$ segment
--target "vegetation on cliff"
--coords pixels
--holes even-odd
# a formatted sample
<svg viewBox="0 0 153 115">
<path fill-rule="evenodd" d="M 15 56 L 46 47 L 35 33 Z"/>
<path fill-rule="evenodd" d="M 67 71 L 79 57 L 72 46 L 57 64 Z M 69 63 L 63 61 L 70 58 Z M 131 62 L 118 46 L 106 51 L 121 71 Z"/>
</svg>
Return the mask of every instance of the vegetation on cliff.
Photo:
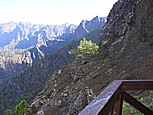
<svg viewBox="0 0 153 115">
<path fill-rule="evenodd" d="M 99 45 L 97 45 L 90 40 L 88 40 L 90 41 L 86 40 L 85 36 L 80 42 L 78 46 L 77 45 L 77 49 L 68 51 L 69 54 L 73 54 L 76 58 L 76 59 L 81 58 L 83 58 L 95 55 L 96 54 L 98 54 L 99 47 L 97 46 Z"/>
</svg>

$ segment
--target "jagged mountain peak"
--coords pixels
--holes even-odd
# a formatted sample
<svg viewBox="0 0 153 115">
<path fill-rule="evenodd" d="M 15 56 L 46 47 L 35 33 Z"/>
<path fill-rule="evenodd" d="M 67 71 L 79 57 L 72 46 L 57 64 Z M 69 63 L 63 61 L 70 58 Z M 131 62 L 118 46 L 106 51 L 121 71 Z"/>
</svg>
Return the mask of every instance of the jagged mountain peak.
<svg viewBox="0 0 153 115">
<path fill-rule="evenodd" d="M 76 28 L 77 28 L 77 26 L 73 24 L 71 24 L 71 26 L 70 24 L 68 28 L 67 28 L 65 33 L 74 33 Z"/>
<path fill-rule="evenodd" d="M 2 34 L 6 32 L 8 33 L 13 31 L 16 27 L 17 26 L 15 22 L 10 22 L 8 23 L 0 24 L 0 31 Z"/>
<path fill-rule="evenodd" d="M 83 37 L 81 36 L 85 34 L 86 34 L 95 29 L 101 28 L 106 22 L 106 17 L 100 18 L 97 16 L 95 17 L 90 21 L 84 20 L 82 20 L 82 21 L 79 25 L 77 29 L 76 28 L 74 35 L 75 33 L 75 37 L 76 36 L 79 38 Z"/>
</svg>

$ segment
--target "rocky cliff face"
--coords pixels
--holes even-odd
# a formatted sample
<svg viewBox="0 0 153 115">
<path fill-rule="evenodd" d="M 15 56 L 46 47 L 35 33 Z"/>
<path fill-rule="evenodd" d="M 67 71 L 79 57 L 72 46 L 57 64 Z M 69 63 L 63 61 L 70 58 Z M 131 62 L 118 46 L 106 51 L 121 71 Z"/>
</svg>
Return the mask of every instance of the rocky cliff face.
<svg viewBox="0 0 153 115">
<path fill-rule="evenodd" d="M 2 81 L 8 78 L 10 78 L 14 76 L 18 73 L 22 71 L 26 68 L 30 66 L 32 66 L 33 59 L 32 61 L 32 59 L 29 51 L 24 52 L 23 50 L 13 50 L 15 51 L 9 50 L 0 50 L 0 83 L 4 82 Z"/>
<path fill-rule="evenodd" d="M 114 6 L 108 17 L 108 21 L 104 28 L 103 32 L 102 30 L 102 35 L 100 39 L 100 53 L 103 58 L 106 57 L 116 58 L 127 57 L 127 56 L 132 58 L 135 59 L 142 56 L 146 55 L 151 52 L 152 52 L 153 36 L 153 31 L 152 33 L 153 28 L 153 24 L 152 20 L 153 15 L 153 11 L 152 4 L 153 6 L 153 1 L 149 0 L 148 1 L 142 0 L 119 0 Z"/>
<path fill-rule="evenodd" d="M 82 64 L 78 62 L 73 64 L 54 73 L 46 85 L 43 91 L 39 93 L 31 105 L 31 107 L 33 114 L 42 115 L 48 115 L 52 114 L 59 115 L 73 115 L 77 114 L 97 95 L 111 82 L 116 79 L 152 79 L 153 71 L 152 73 L 153 65 L 153 51 L 152 46 L 153 34 L 152 30 L 153 30 L 152 22 L 153 18 L 153 0 L 119 0 L 113 7 L 108 17 L 107 22 L 104 27 L 100 39 L 100 59 L 95 58 L 87 61 L 86 63 Z"/>
</svg>

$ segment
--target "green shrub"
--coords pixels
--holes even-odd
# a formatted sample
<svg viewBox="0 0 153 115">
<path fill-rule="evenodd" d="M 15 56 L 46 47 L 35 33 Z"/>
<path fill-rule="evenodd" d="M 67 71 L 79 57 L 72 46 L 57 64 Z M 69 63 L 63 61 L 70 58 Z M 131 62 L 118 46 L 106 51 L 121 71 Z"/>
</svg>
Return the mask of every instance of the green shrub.
<svg viewBox="0 0 153 115">
<path fill-rule="evenodd" d="M 30 107 L 26 101 L 24 100 L 22 100 L 16 107 L 16 114 L 19 115 L 29 115 L 30 113 Z"/>
<path fill-rule="evenodd" d="M 81 58 L 83 58 L 87 56 L 92 56 L 96 54 L 98 54 L 99 47 L 97 46 L 99 45 L 97 45 L 90 40 L 88 40 L 90 41 L 86 40 L 85 36 L 80 42 L 79 45 L 76 50 L 72 50 L 68 51 L 69 54 L 73 54 L 76 58 L 76 59 Z"/>
</svg>

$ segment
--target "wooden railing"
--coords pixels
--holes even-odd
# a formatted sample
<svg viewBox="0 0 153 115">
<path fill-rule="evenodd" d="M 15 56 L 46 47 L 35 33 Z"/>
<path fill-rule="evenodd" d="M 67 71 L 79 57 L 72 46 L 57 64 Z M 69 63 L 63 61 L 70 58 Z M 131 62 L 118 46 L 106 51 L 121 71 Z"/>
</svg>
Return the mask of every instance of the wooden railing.
<svg viewBox="0 0 153 115">
<path fill-rule="evenodd" d="M 125 100 L 125 101 L 133 106 L 145 115 L 153 115 L 153 111 L 152 111 L 129 94 L 125 91 L 132 90 L 153 90 L 153 80 L 114 80 L 109 86 L 105 88 L 103 92 L 99 95 L 90 103 L 78 114 L 81 115 L 121 115 L 122 113 L 122 108 L 123 100 Z"/>
</svg>

